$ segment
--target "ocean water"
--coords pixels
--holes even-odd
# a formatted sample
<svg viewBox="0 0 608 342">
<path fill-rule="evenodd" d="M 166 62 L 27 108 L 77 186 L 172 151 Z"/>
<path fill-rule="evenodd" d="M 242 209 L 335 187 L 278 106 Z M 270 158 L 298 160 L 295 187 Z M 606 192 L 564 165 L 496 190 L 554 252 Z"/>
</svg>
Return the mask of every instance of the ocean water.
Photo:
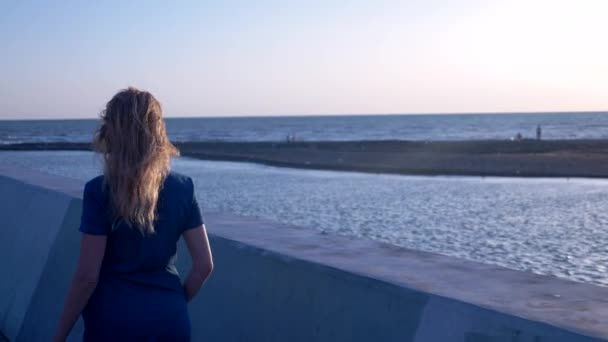
<svg viewBox="0 0 608 342">
<path fill-rule="evenodd" d="M 272 117 L 224 118 L 167 118 L 168 134 L 173 141 L 283 141 L 289 133 L 295 135 L 297 139 L 306 141 L 377 140 L 457 140 L 480 139 L 508 139 L 520 133 L 525 137 L 534 137 L 536 128 L 540 124 L 543 130 L 543 137 L 547 139 L 593 139 L 608 138 L 608 113 L 590 113 L 501 114 L 439 115 L 396 115 L 348 116 Z M 0 144 L 27 142 L 90 142 L 98 120 L 59 120 L 39 121 L 0 121 Z"/>
<path fill-rule="evenodd" d="M 326 233 L 349 235 L 381 241 L 396 245 L 542 274 L 547 274 L 602 286 L 608 285 L 608 180 L 591 179 L 544 179 L 457 177 L 418 177 L 288 169 L 243 163 L 201 161 L 187 158 L 173 160 L 173 169 L 193 177 L 199 201 L 204 211 L 225 211 L 255 217 L 261 217 Z M 0 162 L 36 169 L 41 171 L 70 177 L 81 183 L 100 173 L 99 158 L 90 152 L 36 151 L 32 152 L 0 152 Z"/>
</svg>

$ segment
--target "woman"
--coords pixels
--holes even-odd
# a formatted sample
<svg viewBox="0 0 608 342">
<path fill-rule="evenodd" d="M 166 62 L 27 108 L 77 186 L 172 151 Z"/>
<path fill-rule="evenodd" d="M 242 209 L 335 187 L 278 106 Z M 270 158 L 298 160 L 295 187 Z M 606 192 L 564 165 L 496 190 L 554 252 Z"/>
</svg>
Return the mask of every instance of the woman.
<svg viewBox="0 0 608 342">
<path fill-rule="evenodd" d="M 89 181 L 84 187 L 79 264 L 71 285 L 56 335 L 55 341 L 64 341 L 81 313 L 85 324 L 84 341 L 188 341 L 190 337 L 190 323 L 186 305 L 197 293 L 213 269 L 212 257 L 206 232 L 194 191 L 191 178 L 169 171 L 170 157 L 178 155 L 178 151 L 168 140 L 159 102 L 149 93 L 130 88 L 118 93 L 109 101 L 103 114 L 101 126 L 95 135 L 94 148 L 104 156 L 104 174 Z M 183 235 L 193 261 L 192 268 L 182 285 L 175 267 L 176 243 Z"/>
</svg>

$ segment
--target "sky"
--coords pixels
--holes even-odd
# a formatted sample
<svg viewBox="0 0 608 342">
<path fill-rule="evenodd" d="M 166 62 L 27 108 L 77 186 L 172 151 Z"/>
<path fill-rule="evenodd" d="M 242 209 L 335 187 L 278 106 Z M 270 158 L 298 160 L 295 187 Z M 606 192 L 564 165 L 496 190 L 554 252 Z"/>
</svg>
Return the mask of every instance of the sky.
<svg viewBox="0 0 608 342">
<path fill-rule="evenodd" d="M 134 86 L 151 92 L 162 102 L 166 117 L 209 116 L 428 113 L 594 111 L 608 110 L 608 45 L 606 41 L 608 0 L 324 0 L 127 1 L 52 1 L 0 0 L 0 119 L 61 118 L 96 118 L 112 95 L 122 88 Z"/>
</svg>

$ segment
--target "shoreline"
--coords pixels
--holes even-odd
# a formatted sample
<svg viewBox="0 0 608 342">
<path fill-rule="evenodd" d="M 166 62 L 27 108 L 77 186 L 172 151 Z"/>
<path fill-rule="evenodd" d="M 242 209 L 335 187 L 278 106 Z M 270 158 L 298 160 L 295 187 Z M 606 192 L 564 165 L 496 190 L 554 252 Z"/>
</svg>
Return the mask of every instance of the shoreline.
<svg viewBox="0 0 608 342">
<path fill-rule="evenodd" d="M 447 176 L 548 177 L 608 178 L 608 140 L 523 140 L 519 141 L 497 140 L 453 141 L 386 141 L 360 141 L 286 142 L 179 142 L 174 144 L 180 149 L 182 156 L 205 160 L 245 162 L 250 162 L 272 166 L 307 169 L 412 175 Z M 90 151 L 92 146 L 88 143 L 23 143 L 0 145 L 0 150 L 24 151 L 76 150 Z"/>
</svg>

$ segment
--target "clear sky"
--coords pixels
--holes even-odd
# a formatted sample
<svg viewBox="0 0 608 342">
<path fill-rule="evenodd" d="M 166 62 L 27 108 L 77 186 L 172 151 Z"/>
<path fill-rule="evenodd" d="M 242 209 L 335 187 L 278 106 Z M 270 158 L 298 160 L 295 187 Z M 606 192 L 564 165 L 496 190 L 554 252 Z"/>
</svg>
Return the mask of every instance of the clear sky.
<svg viewBox="0 0 608 342">
<path fill-rule="evenodd" d="M 167 116 L 285 115 L 298 114 L 420 113 L 608 110 L 608 0 L 368 0 L 116 1 L 53 1 L 1 0 L 0 8 L 0 118 L 94 118 L 117 90 L 132 85 L 151 91 L 161 100 Z"/>
</svg>

